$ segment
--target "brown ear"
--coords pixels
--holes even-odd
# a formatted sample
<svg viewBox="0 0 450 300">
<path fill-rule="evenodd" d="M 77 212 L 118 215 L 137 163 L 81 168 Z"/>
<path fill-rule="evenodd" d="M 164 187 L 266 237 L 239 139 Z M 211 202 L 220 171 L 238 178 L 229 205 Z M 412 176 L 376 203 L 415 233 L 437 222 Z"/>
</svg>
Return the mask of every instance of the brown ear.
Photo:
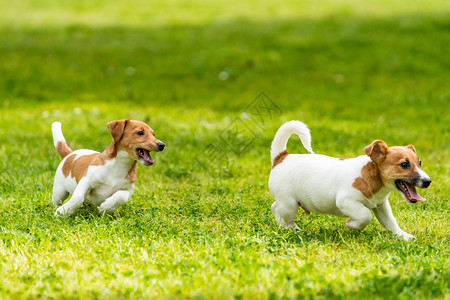
<svg viewBox="0 0 450 300">
<path fill-rule="evenodd" d="M 375 162 L 380 162 L 384 160 L 388 151 L 388 147 L 386 143 L 383 141 L 379 140 L 375 140 L 369 145 L 364 148 L 365 153 Z"/>
<path fill-rule="evenodd" d="M 416 150 L 414 146 L 410 144 L 411 145 L 404 146 L 407 148 L 411 150 L 415 153 L 416 153 Z"/>
<path fill-rule="evenodd" d="M 108 128 L 115 142 L 119 141 L 122 137 L 125 127 L 127 124 L 129 120 L 125 119 L 121 120 L 118 120 L 107 123 Z"/>
</svg>

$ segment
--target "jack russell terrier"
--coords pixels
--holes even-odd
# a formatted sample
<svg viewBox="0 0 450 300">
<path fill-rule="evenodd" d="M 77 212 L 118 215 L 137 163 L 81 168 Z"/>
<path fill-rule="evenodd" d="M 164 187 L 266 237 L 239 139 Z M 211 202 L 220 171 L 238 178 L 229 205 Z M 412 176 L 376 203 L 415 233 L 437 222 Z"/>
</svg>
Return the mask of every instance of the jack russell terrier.
<svg viewBox="0 0 450 300">
<path fill-rule="evenodd" d="M 294 220 L 299 208 L 303 209 L 308 216 L 310 212 L 330 214 L 349 217 L 345 227 L 355 230 L 362 230 L 372 219 L 371 209 L 383 227 L 407 241 L 415 237 L 400 229 L 393 215 L 388 199 L 390 192 L 397 190 L 407 202 L 412 203 L 419 201 L 426 201 L 417 192 L 415 187 L 426 188 L 430 185 L 431 179 L 421 168 L 421 162 L 417 156 L 413 145 L 388 147 L 386 143 L 380 140 L 376 140 L 364 148 L 366 154 L 355 158 L 340 159 L 314 153 L 311 148 L 311 137 L 310 132 L 306 125 L 299 121 L 291 121 L 282 125 L 276 134 L 271 146 L 271 154 L 272 168 L 268 184 L 271 193 L 275 200 L 271 207 L 276 220 L 279 225 L 288 228 L 299 229 Z M 288 139 L 293 134 L 298 135 L 303 145 L 311 154 L 289 154 L 286 150 Z"/>
<path fill-rule="evenodd" d="M 145 166 L 153 165 L 154 161 L 150 155 L 150 151 L 161 151 L 166 147 L 164 143 L 155 138 L 154 131 L 145 123 L 133 120 L 116 120 L 107 124 L 114 141 L 101 153 L 91 150 L 82 149 L 74 151 L 67 145 L 61 130 L 61 122 L 52 123 L 52 130 L 54 145 L 62 159 L 57 169 L 54 181 L 52 202 L 57 208 L 55 216 L 70 216 L 85 202 L 97 206 L 100 213 L 112 213 L 129 200 L 133 193 L 137 176 L 136 170 L 138 161 Z M 61 203 L 72 193 L 70 200 L 63 204 Z"/>
</svg>

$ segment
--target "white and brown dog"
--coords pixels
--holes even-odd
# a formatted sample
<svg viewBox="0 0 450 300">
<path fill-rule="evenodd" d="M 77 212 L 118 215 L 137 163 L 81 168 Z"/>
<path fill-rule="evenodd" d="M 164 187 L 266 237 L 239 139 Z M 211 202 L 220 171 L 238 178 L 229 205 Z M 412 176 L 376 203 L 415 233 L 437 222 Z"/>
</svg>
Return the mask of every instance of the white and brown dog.
<svg viewBox="0 0 450 300">
<path fill-rule="evenodd" d="M 304 123 L 297 121 L 291 121 L 282 125 L 276 134 L 271 147 L 271 155 L 272 167 L 268 184 L 275 201 L 272 205 L 272 210 L 279 225 L 288 228 L 299 229 L 294 220 L 300 206 L 307 214 L 311 212 L 350 217 L 345 226 L 350 229 L 361 230 L 372 220 L 371 209 L 384 228 L 407 240 L 415 237 L 400 229 L 393 215 L 388 199 L 390 192 L 397 190 L 407 202 L 414 203 L 418 201 L 426 201 L 417 192 L 415 187 L 426 188 L 430 185 L 431 181 L 429 177 L 421 168 L 421 162 L 417 156 L 413 145 L 388 147 L 386 143 L 380 140 L 376 140 L 363 149 L 366 154 L 355 158 L 342 159 L 316 154 L 311 150 L 311 138 L 309 130 Z M 289 137 L 293 134 L 298 135 L 303 145 L 311 154 L 290 154 L 285 150 Z"/>
<path fill-rule="evenodd" d="M 91 150 L 82 149 L 74 151 L 67 145 L 61 130 L 61 123 L 55 121 L 52 125 L 52 129 L 54 144 L 62 159 L 57 169 L 54 181 L 52 202 L 57 208 L 55 215 L 60 216 L 70 216 L 85 202 L 97 206 L 100 212 L 112 213 L 129 200 L 133 193 L 137 176 L 136 170 L 138 161 L 145 166 L 153 165 L 153 160 L 149 151 L 161 151 L 166 147 L 164 143 L 155 138 L 154 131 L 145 123 L 133 120 L 116 120 L 107 124 L 113 139 L 112 143 L 101 153 Z M 70 200 L 63 204 L 62 203 L 72 193 Z"/>
</svg>

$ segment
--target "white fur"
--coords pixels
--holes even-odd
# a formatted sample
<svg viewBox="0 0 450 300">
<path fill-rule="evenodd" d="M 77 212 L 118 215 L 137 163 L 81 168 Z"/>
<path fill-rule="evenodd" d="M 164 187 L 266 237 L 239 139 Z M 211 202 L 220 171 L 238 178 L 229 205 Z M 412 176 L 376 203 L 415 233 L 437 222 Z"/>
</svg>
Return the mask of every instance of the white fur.
<svg viewBox="0 0 450 300">
<path fill-rule="evenodd" d="M 377 218 L 386 229 L 407 240 L 414 237 L 400 229 L 392 213 L 388 200 L 389 193 L 396 188 L 392 186 L 383 186 L 372 198 L 368 199 L 358 190 L 352 186 L 356 178 L 361 176 L 361 169 L 372 160 L 365 155 L 354 158 L 342 160 L 324 155 L 312 154 L 290 154 L 279 164 L 272 169 L 268 184 L 275 201 L 272 205 L 272 210 L 278 224 L 286 228 L 299 229 L 294 220 L 300 206 L 306 211 L 324 214 L 330 214 L 349 217 L 346 227 L 350 229 L 361 230 L 371 221 L 372 215 L 370 209 L 374 211 Z M 271 149 L 272 165 L 274 159 L 278 154 L 286 149 L 286 144 L 291 134 L 297 134 L 308 151 L 312 153 L 310 143 L 311 139 L 309 131 L 305 124 L 298 121 L 291 121 L 282 125 L 276 134 Z"/>
<path fill-rule="evenodd" d="M 52 125 L 52 133 L 54 142 L 54 146 L 57 147 L 58 142 L 65 142 L 65 139 L 62 132 L 61 127 L 61 123 L 59 122 L 53 122 Z"/>
<path fill-rule="evenodd" d="M 311 147 L 311 137 L 310 132 L 306 125 L 299 121 L 290 121 L 285 123 L 280 127 L 275 136 L 271 146 L 271 158 L 272 162 L 277 155 L 282 151 L 286 150 L 287 143 L 289 138 L 292 134 L 296 134 L 300 139 L 303 145 L 310 153 L 314 153 Z"/>
</svg>

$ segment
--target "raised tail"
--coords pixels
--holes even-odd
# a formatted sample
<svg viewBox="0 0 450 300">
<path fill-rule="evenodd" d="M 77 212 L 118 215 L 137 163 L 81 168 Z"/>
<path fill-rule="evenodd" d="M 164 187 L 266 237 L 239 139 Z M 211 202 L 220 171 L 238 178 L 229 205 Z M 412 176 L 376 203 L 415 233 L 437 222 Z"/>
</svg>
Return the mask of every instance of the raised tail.
<svg viewBox="0 0 450 300">
<path fill-rule="evenodd" d="M 69 154 L 73 152 L 73 151 L 68 145 L 66 142 L 61 129 L 61 123 L 59 122 L 55 122 L 53 123 L 52 124 L 52 133 L 53 137 L 54 145 L 57 151 L 61 157 L 62 158 L 66 157 Z"/>
<path fill-rule="evenodd" d="M 313 153 L 311 146 L 311 138 L 310 131 L 307 126 L 303 123 L 299 121 L 290 121 L 285 123 L 280 127 L 275 136 L 271 146 L 271 160 L 273 165 L 274 160 L 278 155 L 286 150 L 287 143 L 291 135 L 294 134 L 298 135 L 303 145 L 309 153 Z"/>
</svg>

